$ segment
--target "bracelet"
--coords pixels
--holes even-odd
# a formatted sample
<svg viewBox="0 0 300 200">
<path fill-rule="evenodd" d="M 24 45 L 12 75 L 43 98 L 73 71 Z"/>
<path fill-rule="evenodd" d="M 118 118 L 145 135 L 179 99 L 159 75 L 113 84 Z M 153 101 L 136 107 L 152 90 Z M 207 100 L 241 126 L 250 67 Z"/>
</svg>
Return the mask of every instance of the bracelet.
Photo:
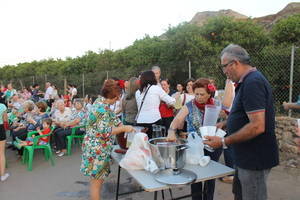
<svg viewBox="0 0 300 200">
<path fill-rule="evenodd" d="M 225 143 L 225 138 L 223 137 L 221 138 L 222 144 L 223 149 L 227 149 L 228 148 Z"/>
</svg>

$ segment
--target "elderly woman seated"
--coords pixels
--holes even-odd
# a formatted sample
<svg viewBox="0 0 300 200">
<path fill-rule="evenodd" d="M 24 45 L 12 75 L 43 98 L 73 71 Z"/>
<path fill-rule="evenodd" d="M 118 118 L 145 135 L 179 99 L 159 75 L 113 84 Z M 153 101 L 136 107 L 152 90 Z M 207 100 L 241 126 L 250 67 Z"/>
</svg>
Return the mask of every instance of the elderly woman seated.
<svg viewBox="0 0 300 200">
<path fill-rule="evenodd" d="M 35 104 L 31 101 L 25 101 L 23 104 L 24 113 L 19 116 L 19 120 L 18 122 L 14 122 L 12 126 L 13 130 L 12 131 L 12 138 L 14 142 L 16 138 L 17 137 L 22 140 L 25 140 L 28 132 L 36 130 L 36 125 L 32 123 L 36 116 L 37 115 L 35 111 Z M 21 154 L 21 151 L 18 152 Z"/>
<path fill-rule="evenodd" d="M 38 127 L 42 129 L 42 123 L 43 119 L 49 118 L 49 116 L 46 112 L 46 111 L 48 107 L 46 103 L 44 102 L 37 102 L 36 105 L 37 109 L 36 111 L 36 115 L 34 117 L 29 119 L 29 123 L 33 124 L 34 125 L 34 129 L 36 129 Z"/>
<path fill-rule="evenodd" d="M 58 109 L 54 114 L 53 118 L 55 122 L 55 124 L 60 127 L 59 128 L 55 130 L 54 139 L 55 137 L 56 148 L 56 152 L 60 157 L 65 155 L 66 151 L 66 136 L 70 135 L 72 130 L 72 127 L 78 126 L 85 125 L 85 121 L 87 117 L 86 113 L 83 108 L 83 103 L 79 101 L 75 101 L 74 104 L 75 109 L 72 113 L 69 108 L 65 107 L 64 103 L 62 100 L 57 102 L 57 105 Z M 80 134 L 84 134 L 84 130 L 80 129 L 77 129 L 75 134 L 80 135 Z"/>
</svg>

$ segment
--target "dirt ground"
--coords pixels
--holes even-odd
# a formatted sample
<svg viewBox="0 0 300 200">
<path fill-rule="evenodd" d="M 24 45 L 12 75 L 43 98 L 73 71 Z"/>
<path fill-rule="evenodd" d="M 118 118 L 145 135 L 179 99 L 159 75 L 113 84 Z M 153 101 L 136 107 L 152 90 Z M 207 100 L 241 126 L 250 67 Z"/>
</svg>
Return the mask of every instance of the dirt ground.
<svg viewBox="0 0 300 200">
<path fill-rule="evenodd" d="M 45 161 L 41 151 L 35 155 L 32 172 L 27 171 L 26 166 L 21 164 L 14 151 L 7 150 L 8 168 L 7 170 L 11 175 L 8 180 L 4 182 L 0 182 L 0 200 L 76 200 L 88 200 L 88 193 L 89 179 L 80 174 L 79 170 L 80 166 L 80 151 L 79 147 L 74 147 L 72 156 L 59 157 L 55 157 L 56 166 L 52 167 L 49 162 Z M 278 166 L 271 171 L 268 182 L 269 200 L 300 200 L 300 168 L 290 168 L 282 166 Z M 108 180 L 104 186 L 102 196 L 104 200 L 110 200 L 115 198 L 115 194 L 117 173 L 117 167 L 114 163 L 112 166 L 112 172 Z M 215 194 L 215 200 L 225 200 L 234 199 L 231 190 L 231 185 L 221 182 L 217 179 Z M 139 188 L 138 184 L 122 169 L 121 186 L 121 193 Z M 142 192 L 120 197 L 119 200 L 138 200 L 140 199 L 147 200 L 153 199 L 153 193 Z M 180 196 L 190 192 L 190 186 L 184 186 L 180 188 L 173 189 L 173 197 Z M 169 192 L 165 192 L 166 199 L 170 199 Z M 159 194 L 157 199 L 161 199 L 161 194 Z"/>
</svg>

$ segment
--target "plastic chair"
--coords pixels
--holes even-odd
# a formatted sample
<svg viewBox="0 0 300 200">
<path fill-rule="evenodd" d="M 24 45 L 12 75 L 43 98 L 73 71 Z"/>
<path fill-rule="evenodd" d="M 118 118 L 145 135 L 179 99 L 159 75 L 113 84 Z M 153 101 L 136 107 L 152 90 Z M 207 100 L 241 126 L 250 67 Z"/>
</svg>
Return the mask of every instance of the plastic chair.
<svg viewBox="0 0 300 200">
<path fill-rule="evenodd" d="M 71 135 L 67 136 L 67 155 L 71 155 L 71 150 L 72 144 L 74 141 L 74 139 L 79 139 L 80 141 L 84 138 L 84 134 L 82 135 L 76 135 L 76 130 L 81 128 L 85 128 L 87 126 L 85 125 L 80 125 L 82 126 L 77 126 L 72 128 L 71 133 Z"/>
<path fill-rule="evenodd" d="M 31 146 L 24 146 L 24 148 L 22 160 L 23 163 L 27 163 L 27 167 L 28 171 L 32 171 L 32 164 L 34 155 L 34 151 L 37 149 L 43 149 L 44 151 L 44 155 L 46 160 L 49 160 L 49 158 L 53 167 L 55 165 L 54 162 L 51 147 L 49 143 L 45 145 L 38 145 L 38 142 L 40 138 L 44 137 L 48 137 L 52 134 L 53 128 L 50 133 L 46 135 L 39 135 L 34 137 L 33 140 L 33 145 Z M 37 131 L 32 131 L 27 134 L 27 137 L 30 137 L 35 134 L 39 134 L 38 133 Z"/>
</svg>

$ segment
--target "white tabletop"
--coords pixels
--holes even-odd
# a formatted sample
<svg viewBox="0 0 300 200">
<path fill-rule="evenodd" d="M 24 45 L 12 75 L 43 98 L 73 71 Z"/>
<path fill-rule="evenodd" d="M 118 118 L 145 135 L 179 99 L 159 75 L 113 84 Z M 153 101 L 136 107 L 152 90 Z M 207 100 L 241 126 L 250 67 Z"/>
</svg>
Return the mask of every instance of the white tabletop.
<svg viewBox="0 0 300 200">
<path fill-rule="evenodd" d="M 193 172 L 197 175 L 197 178 L 195 182 L 200 182 L 204 181 L 218 178 L 226 176 L 234 173 L 234 169 L 228 167 L 224 165 L 214 161 L 210 161 L 208 165 L 204 167 L 202 167 L 199 165 L 192 165 L 186 164 L 184 168 Z M 145 191 L 150 192 L 158 191 L 176 187 L 181 187 L 185 185 L 177 185 L 179 186 L 169 185 L 163 184 L 156 181 L 153 174 L 147 171 L 143 170 L 126 170 L 143 188 Z M 124 155 L 116 153 L 113 150 L 112 157 L 119 165 L 120 160 L 122 159 Z"/>
</svg>

